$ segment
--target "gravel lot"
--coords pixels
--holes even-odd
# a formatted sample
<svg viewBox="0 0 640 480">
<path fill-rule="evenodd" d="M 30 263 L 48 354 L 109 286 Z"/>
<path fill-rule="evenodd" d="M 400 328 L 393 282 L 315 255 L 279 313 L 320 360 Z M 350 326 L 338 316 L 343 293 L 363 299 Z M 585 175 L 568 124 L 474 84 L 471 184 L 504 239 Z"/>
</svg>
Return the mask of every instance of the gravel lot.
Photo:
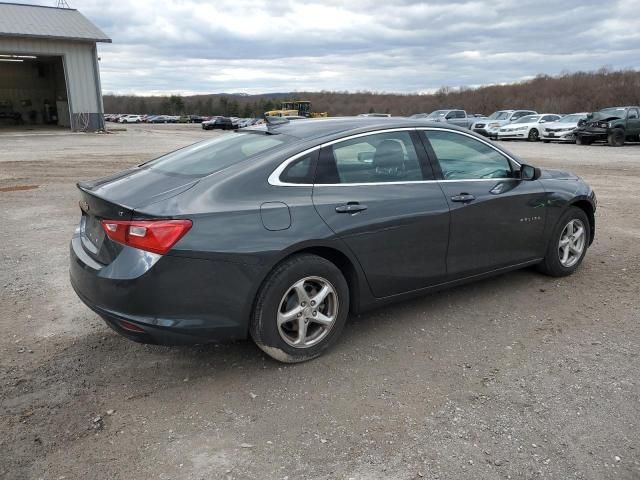
<svg viewBox="0 0 640 480">
<path fill-rule="evenodd" d="M 134 126 L 110 135 L 85 134 L 25 135 L 0 133 L 0 478 L 12 479 L 358 479 L 610 479 L 640 479 L 640 217 L 638 207 L 640 180 L 640 144 L 622 147 L 511 143 L 507 147 L 534 165 L 571 169 L 589 181 L 598 193 L 597 235 L 581 269 L 573 277 L 557 280 L 524 270 L 351 318 L 340 343 L 320 360 L 288 367 L 267 359 L 250 341 L 218 346 L 170 348 L 135 344 L 116 335 L 76 298 L 68 282 L 68 241 L 79 219 L 75 181 L 99 177 L 217 133 L 203 131 L 196 125 Z"/>
</svg>

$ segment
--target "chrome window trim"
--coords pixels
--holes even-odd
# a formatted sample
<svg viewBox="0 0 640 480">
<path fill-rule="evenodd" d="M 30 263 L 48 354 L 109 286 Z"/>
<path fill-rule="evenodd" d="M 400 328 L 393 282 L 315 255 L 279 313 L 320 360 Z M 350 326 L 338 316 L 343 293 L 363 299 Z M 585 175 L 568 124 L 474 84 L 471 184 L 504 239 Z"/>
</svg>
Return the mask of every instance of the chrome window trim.
<svg viewBox="0 0 640 480">
<path fill-rule="evenodd" d="M 468 133 L 441 127 L 398 127 L 355 134 L 340 138 L 311 147 L 288 158 L 281 163 L 271 174 L 268 178 L 268 183 L 273 186 L 294 187 L 334 187 L 338 186 L 349 187 L 375 185 L 392 185 L 413 184 L 461 182 L 474 182 L 508 180 L 514 180 L 514 178 L 504 177 L 499 177 L 487 179 L 422 180 L 418 181 L 392 182 L 350 183 L 326 184 L 292 183 L 280 181 L 280 176 L 288 166 L 296 160 L 316 150 L 338 143 L 356 138 L 383 133 L 402 131 L 444 131 L 469 137 L 488 146 L 514 163 L 518 168 L 522 165 L 512 157 L 487 141 L 474 135 Z"/>
</svg>

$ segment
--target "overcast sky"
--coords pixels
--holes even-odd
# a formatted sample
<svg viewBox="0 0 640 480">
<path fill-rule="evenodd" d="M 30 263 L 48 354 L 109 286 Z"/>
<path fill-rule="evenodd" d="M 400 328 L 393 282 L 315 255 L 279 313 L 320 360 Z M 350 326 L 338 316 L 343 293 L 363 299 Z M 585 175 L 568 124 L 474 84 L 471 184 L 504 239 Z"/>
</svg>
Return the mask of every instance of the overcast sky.
<svg viewBox="0 0 640 480">
<path fill-rule="evenodd" d="M 341 1 L 235 0 L 67 0 L 70 6 L 79 10 L 112 38 L 114 44 L 99 44 L 102 85 L 105 93 L 136 93 L 140 94 L 245 92 L 250 93 L 329 90 L 365 90 L 395 92 L 429 92 L 441 86 L 473 86 L 523 80 L 539 73 L 556 74 L 566 71 L 593 70 L 603 67 L 640 69 L 640 6 L 638 0 L 537 0 L 449 1 L 373 0 Z M 55 0 L 21 2 L 55 6 Z"/>
</svg>

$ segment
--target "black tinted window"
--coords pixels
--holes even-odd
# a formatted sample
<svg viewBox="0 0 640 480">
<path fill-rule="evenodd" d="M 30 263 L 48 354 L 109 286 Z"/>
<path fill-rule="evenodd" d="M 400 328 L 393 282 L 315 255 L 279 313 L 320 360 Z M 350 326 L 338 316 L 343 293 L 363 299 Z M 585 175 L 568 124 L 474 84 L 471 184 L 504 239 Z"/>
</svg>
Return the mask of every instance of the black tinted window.
<svg viewBox="0 0 640 480">
<path fill-rule="evenodd" d="M 340 142 L 329 147 L 325 150 L 319 162 L 318 172 L 316 183 L 369 183 L 419 181 L 423 179 L 420 163 L 409 132 L 402 131 L 374 134 Z"/>
<path fill-rule="evenodd" d="M 201 142 L 165 155 L 143 165 L 148 168 L 166 173 L 194 176 L 205 176 L 225 168 L 233 164 L 281 145 L 288 141 L 288 137 L 281 135 L 274 135 L 239 133 L 222 135 L 209 141 Z"/>
<path fill-rule="evenodd" d="M 490 146 L 471 137 L 453 132 L 439 131 L 430 131 L 425 132 L 439 163 L 444 179 L 451 180 L 494 178 L 512 178 L 512 169 L 509 160 L 503 155 Z"/>
<path fill-rule="evenodd" d="M 293 161 L 291 164 L 290 163 L 280 176 L 280 181 L 287 183 L 305 184 L 309 184 L 313 183 L 313 177 L 314 157 L 317 156 L 317 151 Z"/>
</svg>

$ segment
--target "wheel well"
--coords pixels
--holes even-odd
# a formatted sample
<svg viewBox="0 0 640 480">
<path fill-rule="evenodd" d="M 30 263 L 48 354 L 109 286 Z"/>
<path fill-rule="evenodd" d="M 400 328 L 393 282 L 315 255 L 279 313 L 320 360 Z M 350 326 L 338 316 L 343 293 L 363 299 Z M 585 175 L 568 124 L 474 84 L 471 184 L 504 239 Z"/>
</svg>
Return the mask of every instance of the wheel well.
<svg viewBox="0 0 640 480">
<path fill-rule="evenodd" d="M 590 228 L 590 236 L 589 243 L 590 245 L 593 241 L 595 233 L 595 221 L 594 210 L 592 206 L 588 201 L 584 200 L 580 200 L 570 204 L 583 210 L 587 216 L 589 220 Z"/>
<path fill-rule="evenodd" d="M 292 253 L 288 256 L 281 260 L 284 261 L 292 256 L 306 253 L 319 256 L 331 262 L 339 268 L 345 278 L 349 287 L 349 295 L 350 311 L 354 313 L 358 311 L 360 299 L 359 294 L 359 281 L 357 272 L 351 260 L 343 253 L 338 250 L 328 247 L 309 247 Z"/>
</svg>

